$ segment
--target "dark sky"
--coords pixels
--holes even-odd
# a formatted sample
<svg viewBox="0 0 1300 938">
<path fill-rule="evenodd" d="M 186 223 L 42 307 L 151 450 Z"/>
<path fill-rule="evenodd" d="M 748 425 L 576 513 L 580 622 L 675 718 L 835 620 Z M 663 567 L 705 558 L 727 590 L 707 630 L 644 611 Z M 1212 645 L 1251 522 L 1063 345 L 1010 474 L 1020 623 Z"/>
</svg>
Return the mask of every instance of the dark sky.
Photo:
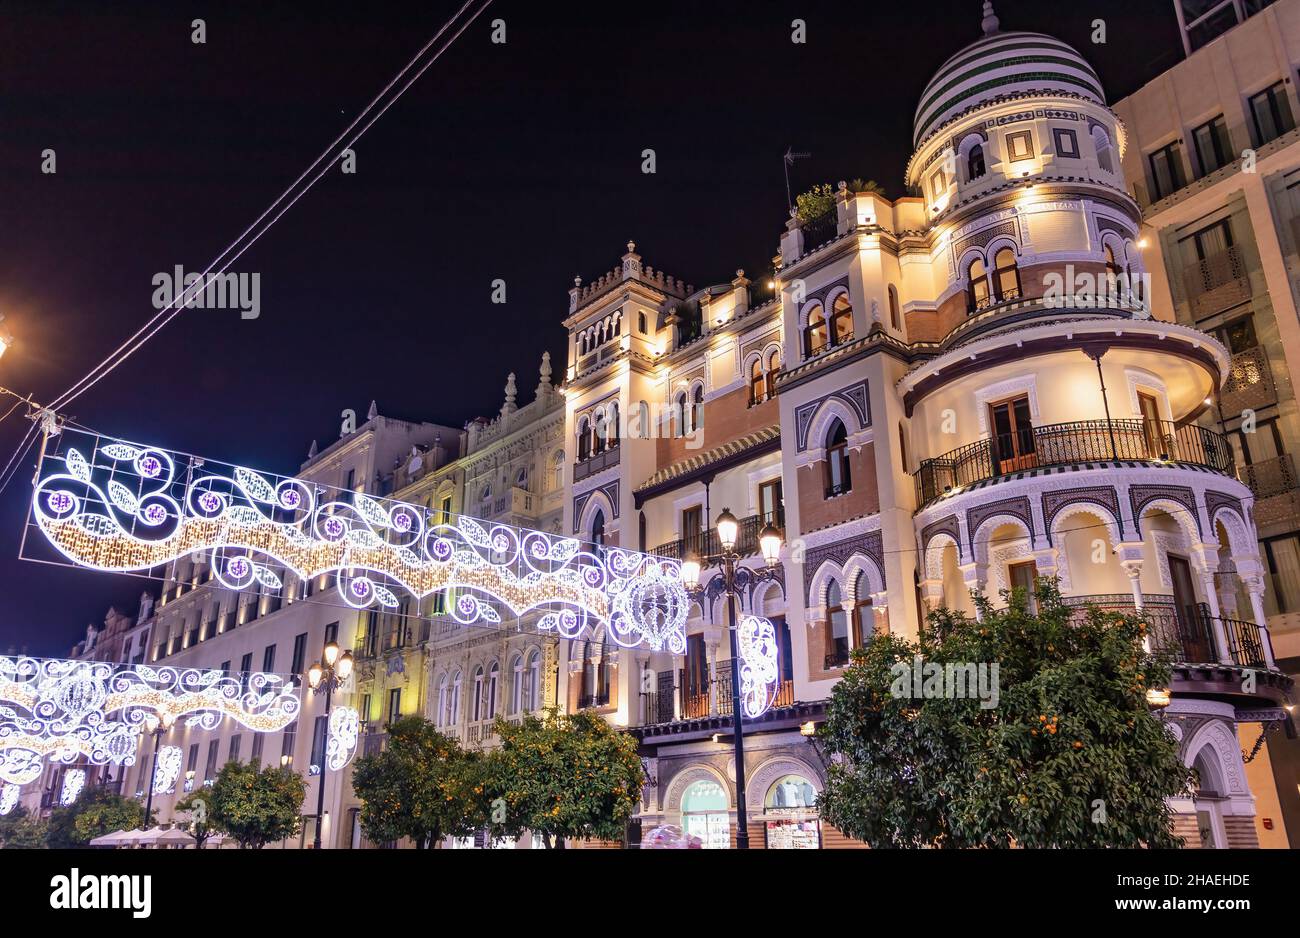
<svg viewBox="0 0 1300 938">
<path fill-rule="evenodd" d="M 357 146 L 357 174 L 330 173 L 235 266 L 262 275 L 261 317 L 247 322 L 231 311 L 189 310 L 70 409 L 79 421 L 106 432 L 280 472 L 295 471 L 313 438 L 334 439 L 344 407 L 362 414 L 372 398 L 385 414 L 451 423 L 499 409 L 506 372 L 518 371 L 523 401 L 531 395 L 541 351 L 549 348 L 561 376 L 568 286 L 612 268 L 631 237 L 648 263 L 698 285 L 729 280 L 738 266 L 753 271 L 773 255 L 787 210 L 781 157 L 788 145 L 814 154 L 794 169 L 794 191 L 837 179 L 875 178 L 897 197 L 910 148 L 912 113 L 925 82 L 944 59 L 979 35 L 980 0 L 881 3 L 777 2 L 548 3 L 501 0 L 383 117 Z M 151 315 L 152 276 L 179 263 L 198 271 L 278 195 L 460 5 L 444 0 L 415 3 L 74 3 L 9 0 L 0 14 L 0 312 L 17 343 L 0 361 L 0 384 L 47 401 L 75 381 Z M 33 654 L 62 654 L 113 602 L 129 609 L 147 581 L 35 564 L 16 558 L 30 493 L 30 465 L 0 497 L 0 647 L 25 644 Z M 1003 28 L 1050 32 L 1085 52 L 1115 101 L 1152 78 L 1182 55 L 1168 0 L 997 0 Z M 0 424 L 0 464 L 7 460 L 27 426 L 19 412 Z M 507 21 L 507 44 L 490 43 L 491 19 Z M 190 20 L 206 19 L 207 44 L 191 43 Z M 508 304 L 489 302 L 494 278 L 507 282 Z M 57 151 L 57 174 L 39 172 L 44 148 Z M 657 174 L 640 172 L 644 148 L 657 151 Z M 789 41 L 796 16 L 807 21 L 807 43 Z M 1106 45 L 1089 40 L 1096 17 L 1107 22 Z"/>
</svg>

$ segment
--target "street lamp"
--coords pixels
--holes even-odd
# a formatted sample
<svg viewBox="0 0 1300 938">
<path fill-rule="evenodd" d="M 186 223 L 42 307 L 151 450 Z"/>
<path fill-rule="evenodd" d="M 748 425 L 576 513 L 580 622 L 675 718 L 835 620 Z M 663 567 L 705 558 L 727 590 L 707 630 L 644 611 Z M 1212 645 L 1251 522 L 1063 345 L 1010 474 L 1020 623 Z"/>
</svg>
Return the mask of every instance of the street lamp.
<svg viewBox="0 0 1300 938">
<path fill-rule="evenodd" d="M 146 809 L 144 820 L 144 828 L 148 829 L 152 808 L 152 800 L 156 781 L 159 747 L 162 736 L 171 729 L 175 721 L 175 715 L 164 710 L 159 715 L 157 725 L 153 728 L 154 743 L 150 777 L 147 794 Z"/>
<path fill-rule="evenodd" d="M 318 693 L 323 689 L 325 693 L 325 720 L 327 734 L 332 703 L 332 692 L 350 678 L 353 667 L 353 658 L 351 650 L 340 653 L 338 644 L 330 641 L 323 650 L 323 662 L 313 663 L 307 670 L 308 682 L 313 692 Z M 322 757 L 318 786 L 318 799 L 313 849 L 319 850 L 322 846 L 322 832 L 324 812 L 324 795 L 328 762 Z"/>
<path fill-rule="evenodd" d="M 741 704 L 739 659 L 737 643 L 736 576 L 741 557 L 737 550 L 740 522 L 729 510 L 725 508 L 714 522 L 720 548 L 719 554 L 703 557 L 689 555 L 681 562 L 681 576 L 687 592 L 701 592 L 700 577 L 702 567 L 715 565 L 721 568 L 728 605 L 732 692 L 732 708 L 737 811 L 736 849 L 749 849 L 746 801 L 743 732 L 743 718 Z M 766 566 L 759 569 L 745 568 L 747 575 L 760 580 L 775 577 L 783 539 L 781 531 L 769 522 L 759 534 L 759 544 Z"/>
</svg>

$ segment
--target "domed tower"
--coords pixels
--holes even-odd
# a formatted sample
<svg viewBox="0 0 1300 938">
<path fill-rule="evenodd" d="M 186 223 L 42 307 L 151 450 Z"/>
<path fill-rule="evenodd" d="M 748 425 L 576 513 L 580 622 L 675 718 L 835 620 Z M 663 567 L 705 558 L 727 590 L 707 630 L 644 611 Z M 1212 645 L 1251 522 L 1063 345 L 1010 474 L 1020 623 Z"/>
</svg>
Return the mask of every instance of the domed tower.
<svg viewBox="0 0 1300 938">
<path fill-rule="evenodd" d="M 922 193 L 926 222 L 915 247 L 930 260 L 904 265 L 906 333 L 914 364 L 895 385 L 904 412 L 905 466 L 914 479 L 918 575 L 925 601 L 975 613 L 969 591 L 979 590 L 999 604 L 999 592 L 1055 575 L 1069 604 L 1144 612 L 1152 626 L 1150 641 L 1177 661 L 1169 716 L 1176 733 L 1236 736 L 1235 722 L 1282 703 L 1291 682 L 1275 669 L 1263 606 L 1264 583 L 1249 489 L 1237 479 L 1231 446 L 1219 431 L 1215 401 L 1230 369 L 1229 353 L 1218 341 L 1149 307 L 1139 238 L 1140 211 L 1125 191 L 1120 161 L 1125 129 L 1107 105 L 1099 76 L 1079 53 L 1049 35 L 1002 31 L 989 3 L 984 4 L 983 36 L 947 60 L 926 87 L 916 111 L 914 152 L 905 179 Z M 1249 790 L 1224 792 L 1238 799 L 1225 812 L 1254 815 Z M 1238 764 L 1212 767 L 1218 778 L 1243 778 Z M 933 278 L 933 301 L 921 299 L 921 269 Z M 1187 826 L 1191 804 L 1174 806 Z"/>
</svg>

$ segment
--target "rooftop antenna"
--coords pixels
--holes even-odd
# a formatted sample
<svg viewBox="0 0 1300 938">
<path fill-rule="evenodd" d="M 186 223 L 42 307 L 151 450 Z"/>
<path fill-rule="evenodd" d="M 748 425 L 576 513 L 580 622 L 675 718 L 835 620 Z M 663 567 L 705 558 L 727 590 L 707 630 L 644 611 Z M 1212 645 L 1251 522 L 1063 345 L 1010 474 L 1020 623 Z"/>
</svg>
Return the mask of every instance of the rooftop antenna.
<svg viewBox="0 0 1300 938">
<path fill-rule="evenodd" d="M 813 155 L 809 152 L 793 152 L 792 147 L 788 147 L 784 157 L 784 164 L 785 180 L 787 191 L 787 196 L 788 208 L 792 210 L 794 207 L 794 202 L 791 192 L 789 173 L 790 168 L 796 160 L 809 158 Z"/>
</svg>

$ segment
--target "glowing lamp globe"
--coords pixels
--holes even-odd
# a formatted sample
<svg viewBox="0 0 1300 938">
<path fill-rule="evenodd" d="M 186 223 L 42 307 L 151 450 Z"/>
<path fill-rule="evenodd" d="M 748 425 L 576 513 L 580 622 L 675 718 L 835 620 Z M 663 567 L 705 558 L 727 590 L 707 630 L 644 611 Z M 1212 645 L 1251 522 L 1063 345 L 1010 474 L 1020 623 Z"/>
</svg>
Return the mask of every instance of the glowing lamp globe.
<svg viewBox="0 0 1300 938">
<path fill-rule="evenodd" d="M 780 552 L 783 541 L 782 533 L 775 525 L 768 523 L 761 531 L 759 537 L 760 546 L 763 557 L 769 567 L 775 566 L 779 562 Z"/>
<path fill-rule="evenodd" d="M 701 565 L 697 556 L 690 554 L 681 562 L 681 575 L 684 586 L 688 589 L 692 589 L 698 586 L 701 572 Z"/>
<path fill-rule="evenodd" d="M 309 668 L 307 674 L 309 686 L 314 690 L 319 687 L 323 674 L 323 669 L 320 663 L 318 662 L 312 664 Z"/>
<path fill-rule="evenodd" d="M 715 524 L 722 550 L 729 553 L 736 547 L 739 529 L 739 520 L 725 507 L 723 511 L 717 518 Z"/>
<path fill-rule="evenodd" d="M 345 651 L 338 660 L 336 671 L 338 678 L 341 682 L 346 682 L 352 672 L 354 661 L 351 651 Z"/>
<path fill-rule="evenodd" d="M 339 646 L 334 642 L 329 642 L 324 649 L 324 662 L 327 667 L 332 667 L 337 659 L 340 651 Z"/>
</svg>

